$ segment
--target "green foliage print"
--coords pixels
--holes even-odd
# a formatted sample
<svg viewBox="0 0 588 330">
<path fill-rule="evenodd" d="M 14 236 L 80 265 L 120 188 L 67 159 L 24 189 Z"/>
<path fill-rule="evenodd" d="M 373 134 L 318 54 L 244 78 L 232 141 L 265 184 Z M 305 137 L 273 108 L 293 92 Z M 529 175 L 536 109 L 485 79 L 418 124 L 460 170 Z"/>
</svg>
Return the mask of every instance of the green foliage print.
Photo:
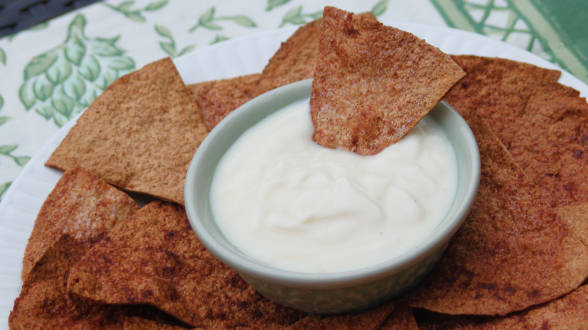
<svg viewBox="0 0 588 330">
<path fill-rule="evenodd" d="M 31 59 L 24 69 L 24 81 L 19 90 L 19 98 L 27 110 L 33 109 L 39 114 L 48 120 L 52 119 L 56 125 L 60 127 L 91 104 L 96 97 L 121 75 L 135 69 L 135 63 L 133 59 L 124 55 L 125 51 L 115 45 L 120 37 L 108 38 L 91 38 L 85 35 L 86 20 L 83 15 L 77 14 L 68 27 L 68 33 L 64 43 Z"/>
<path fill-rule="evenodd" d="M 30 156 L 16 156 L 12 154 L 18 147 L 18 145 L 0 145 L 0 155 L 2 155 L 12 159 L 17 165 L 21 167 L 25 165 L 30 160 Z"/>
<path fill-rule="evenodd" d="M 292 8 L 286 12 L 282 19 L 282 21 L 279 27 L 283 27 L 287 24 L 297 25 L 301 25 L 307 23 L 308 21 L 312 21 L 322 17 L 323 13 L 322 9 L 318 11 L 311 13 L 302 13 L 303 9 L 302 5 Z"/>
<path fill-rule="evenodd" d="M 2 184 L 0 184 L 0 200 L 4 194 L 8 189 L 12 183 L 12 181 L 9 181 Z"/>
<path fill-rule="evenodd" d="M 171 57 L 174 58 L 185 54 L 193 50 L 196 46 L 193 44 L 187 46 L 178 52 L 176 48 L 176 44 L 175 40 L 172 35 L 170 29 L 162 25 L 155 25 L 154 28 L 157 34 L 168 40 L 164 41 L 160 41 L 159 45 L 162 50 Z"/>
<path fill-rule="evenodd" d="M 134 0 L 122 1 L 117 7 L 106 2 L 103 2 L 103 5 L 122 14 L 129 19 L 135 22 L 142 23 L 146 22 L 146 19 L 143 15 L 144 12 L 156 11 L 164 7 L 168 4 L 169 0 L 157 0 L 150 3 L 146 6 L 142 8 L 130 8 L 135 4 Z"/>
<path fill-rule="evenodd" d="M 0 46 L 0 63 L 4 64 L 5 65 L 6 65 L 7 57 L 5 52 Z"/>
<path fill-rule="evenodd" d="M 216 8 L 213 6 L 199 16 L 198 22 L 187 31 L 192 32 L 201 27 L 210 30 L 221 30 L 224 28 L 217 23 L 220 21 L 231 21 L 236 24 L 244 27 L 251 28 L 257 27 L 257 24 L 250 18 L 244 15 L 222 16 L 215 17 Z"/>
<path fill-rule="evenodd" d="M 230 38 L 226 36 L 218 34 L 216 34 L 214 39 L 210 42 L 210 46 L 211 45 L 227 40 L 231 39 Z"/>
<path fill-rule="evenodd" d="M 378 17 L 385 13 L 387 9 L 389 0 L 380 0 L 372 7 L 371 11 L 373 15 Z"/>
<path fill-rule="evenodd" d="M 10 121 L 10 117 L 6 116 L 0 116 L 0 126 L 4 125 L 9 119 Z M 0 97 L 0 110 L 1 110 L 4 104 L 4 100 L 1 94 Z"/>
<path fill-rule="evenodd" d="M 286 4 L 292 0 L 267 0 L 267 6 L 265 10 L 268 11 L 270 11 L 275 8 L 283 5 Z"/>
</svg>

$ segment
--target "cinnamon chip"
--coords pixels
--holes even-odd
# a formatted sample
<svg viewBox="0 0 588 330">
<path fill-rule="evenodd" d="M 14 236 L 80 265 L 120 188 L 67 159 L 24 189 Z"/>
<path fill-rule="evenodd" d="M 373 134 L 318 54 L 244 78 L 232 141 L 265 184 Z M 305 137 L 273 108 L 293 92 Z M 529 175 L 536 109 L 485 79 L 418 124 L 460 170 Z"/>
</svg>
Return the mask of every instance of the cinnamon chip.
<svg viewBox="0 0 588 330">
<path fill-rule="evenodd" d="M 582 284 L 588 274 L 588 248 L 579 234 L 585 226 L 585 219 L 574 216 L 575 212 L 555 212 L 545 200 L 541 199 L 534 183 L 529 182 L 498 139 L 477 116 L 471 116 L 469 123 L 474 132 L 479 146 L 482 164 L 480 186 L 470 213 L 465 222 L 453 239 L 444 255 L 425 283 L 420 287 L 411 301 L 412 306 L 448 314 L 502 315 L 521 310 L 533 305 L 544 303 L 573 290 Z"/>
<path fill-rule="evenodd" d="M 203 82 L 187 86 L 192 93 L 194 100 L 200 109 L 205 124 L 208 130 L 212 130 L 219 122 L 231 112 L 257 95 L 255 90 L 261 74 L 252 74 L 228 79 Z"/>
<path fill-rule="evenodd" d="M 321 20 L 320 19 L 308 23 L 301 27 L 281 45 L 277 52 L 272 57 L 264 68 L 259 81 L 255 94 L 259 95 L 275 88 L 301 80 L 312 78 L 318 53 L 318 44 L 321 28 Z"/>
<path fill-rule="evenodd" d="M 68 234 L 80 241 L 89 241 L 97 239 L 100 235 L 109 230 L 119 221 L 125 219 L 139 208 L 136 204 L 128 195 L 109 185 L 91 173 L 78 168 L 65 172 L 45 201 L 38 215 L 31 235 L 26 246 L 21 277 L 25 282 L 29 274 L 37 263 L 51 246 L 57 242 L 63 235 Z"/>
<path fill-rule="evenodd" d="M 89 300 L 69 294 L 66 287 L 68 273 L 71 266 L 80 259 L 93 244 L 90 240 L 81 240 L 67 233 L 51 246 L 40 261 L 36 265 L 23 285 L 20 295 L 16 300 L 9 318 L 10 329 L 123 329 L 178 329 L 185 328 L 177 321 L 152 308 L 145 306 L 122 306 L 98 304 Z"/>
<path fill-rule="evenodd" d="M 509 137 L 516 128 L 512 129 L 512 124 L 522 113 L 535 87 L 555 83 L 562 74 L 558 71 L 541 68 L 530 64 L 499 58 L 492 58 L 469 55 L 454 55 L 452 57 L 466 73 L 465 77 L 458 82 L 447 94 L 444 99 L 458 111 L 464 118 L 468 119 L 471 113 L 476 113 L 489 123 L 504 145 L 508 147 L 511 141 Z"/>
<path fill-rule="evenodd" d="M 330 149 L 339 147 L 363 155 L 373 155 L 404 137 L 438 102 L 441 98 L 465 73 L 448 55 L 411 34 L 382 24 L 366 16 L 356 15 L 331 7 L 324 7 L 318 59 L 316 65 L 310 103 L 314 128 L 313 141 Z"/>
<path fill-rule="evenodd" d="M 80 297 L 70 295 L 66 287 L 70 267 L 77 261 L 116 224 L 124 220 L 139 208 L 129 196 L 106 183 L 87 171 L 77 168 L 70 171 L 66 171 L 46 200 L 41 209 L 25 252 L 23 275 L 24 282 L 20 295 L 16 300 L 9 319 L 11 329 L 119 328 L 123 327 L 123 323 L 129 323 L 129 329 L 136 328 L 131 325 L 138 321 L 145 326 L 160 327 L 167 324 L 160 312 L 152 310 L 148 311 L 139 306 L 128 307 L 100 305 Z"/>
<path fill-rule="evenodd" d="M 397 306 L 393 312 L 379 328 L 381 330 L 388 330 L 386 329 L 395 330 L 418 330 L 419 328 L 417 324 L 411 308 L 405 304 L 397 304 Z"/>
<path fill-rule="evenodd" d="M 141 209 L 131 218 L 115 227 L 101 242 L 97 243 L 71 271 L 68 282 L 69 289 L 81 296 L 105 303 L 116 304 L 141 303 L 153 305 L 195 327 L 214 328 L 246 327 L 255 328 L 271 328 L 293 326 L 299 321 L 314 325 L 328 324 L 335 326 L 351 321 L 364 325 L 380 324 L 391 311 L 385 307 L 352 316 L 335 316 L 324 319 L 304 321 L 306 314 L 274 303 L 262 297 L 233 270 L 223 264 L 208 252 L 198 240 L 188 222 L 184 210 L 171 204 L 152 202 Z"/>
<path fill-rule="evenodd" d="M 487 317 L 461 316 L 453 316 L 438 314 L 427 312 L 418 312 L 417 317 L 418 325 L 420 329 L 431 330 L 440 329 L 501 329 L 583 329 L 588 322 L 588 286 L 584 285 L 565 296 L 551 301 L 545 304 L 530 308 L 522 312 L 509 315 L 505 317 Z"/>
<path fill-rule="evenodd" d="M 172 61 L 168 58 L 150 64 L 139 70 L 120 78 L 108 88 L 92 103 L 51 156 L 46 165 L 65 170 L 80 166 L 97 174 L 108 182 L 129 191 L 142 193 L 183 204 L 183 187 L 187 168 L 197 148 L 206 135 L 207 131 L 200 114 Z"/>
<path fill-rule="evenodd" d="M 577 92 L 559 84 L 551 84 L 535 88 L 521 116 L 512 122 L 511 127 L 512 133 L 510 137 L 510 151 L 517 162 L 522 168 L 531 181 L 546 189 L 547 198 L 552 199 L 552 205 L 566 205 L 578 202 L 588 202 L 588 104 L 586 100 L 575 95 Z"/>
</svg>

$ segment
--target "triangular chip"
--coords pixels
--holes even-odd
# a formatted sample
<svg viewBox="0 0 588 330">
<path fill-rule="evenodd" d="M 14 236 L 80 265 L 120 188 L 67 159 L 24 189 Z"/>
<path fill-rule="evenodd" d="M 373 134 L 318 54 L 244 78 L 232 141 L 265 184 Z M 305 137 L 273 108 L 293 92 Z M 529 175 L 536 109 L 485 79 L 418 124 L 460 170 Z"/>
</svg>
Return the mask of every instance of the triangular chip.
<svg viewBox="0 0 588 330">
<path fill-rule="evenodd" d="M 78 165 L 97 174 L 110 183 L 129 191 L 142 193 L 183 204 L 183 187 L 187 168 L 197 148 L 206 135 L 207 131 L 200 114 L 172 61 L 168 58 L 150 64 L 135 72 L 121 77 L 106 89 L 90 106 L 82 115 L 63 141 L 51 156 L 45 165 L 67 170 Z"/>
<path fill-rule="evenodd" d="M 443 96 L 464 74 L 460 67 L 447 55 L 412 34 L 387 26 L 361 15 L 356 15 L 331 7 L 325 7 L 322 22 L 322 31 L 319 44 L 319 54 L 315 70 L 310 103 L 314 129 L 313 140 L 323 146 L 330 148 L 342 148 L 363 155 L 375 154 L 404 137 L 439 101 Z"/>
<path fill-rule="evenodd" d="M 398 303 L 396 307 L 393 312 L 386 320 L 378 329 L 381 330 L 418 330 L 419 328 L 417 324 L 411 308 L 406 304 Z"/>
<path fill-rule="evenodd" d="M 85 329 L 157 329 L 166 328 L 170 329 L 181 328 L 180 324 L 175 320 L 155 309 L 143 306 L 122 306 L 98 304 L 92 301 L 68 294 L 66 285 L 70 267 L 84 255 L 93 243 L 86 239 L 78 239 L 73 236 L 66 234 L 52 245 L 30 273 L 23 286 L 20 296 L 16 299 L 15 304 L 9 318 L 10 329 L 70 329 L 74 328 Z"/>
<path fill-rule="evenodd" d="M 300 27 L 284 42 L 281 45 L 277 52 L 273 55 L 264 68 L 254 94 L 259 95 L 275 88 L 301 80 L 313 78 L 316 63 L 318 56 L 318 47 L 321 31 L 321 18 L 310 22 Z M 363 19 L 377 22 L 376 17 L 370 12 L 357 14 Z"/>
<path fill-rule="evenodd" d="M 567 293 L 580 286 L 588 274 L 588 248 L 577 234 L 584 225 L 585 219 L 567 217 L 574 212 L 556 214 L 547 202 L 541 199 L 534 184 L 528 181 L 499 140 L 477 116 L 472 116 L 469 122 L 478 142 L 481 158 L 481 177 L 478 192 L 469 215 L 453 239 L 438 265 L 412 298 L 411 306 L 448 314 L 470 314 L 503 315 L 545 302 Z"/>
<path fill-rule="evenodd" d="M 183 209 L 163 202 L 152 202 L 137 212 L 135 216 L 116 227 L 102 241 L 95 245 L 81 261 L 72 268 L 67 286 L 75 293 L 93 300 L 109 303 L 144 303 L 151 304 L 193 326 L 208 328 L 246 327 L 255 328 L 273 328 L 287 326 L 294 326 L 296 322 L 305 318 L 306 314 L 276 304 L 262 297 L 233 270 L 223 264 L 208 252 L 198 240 L 190 226 Z M 380 324 L 390 312 L 384 307 L 374 311 L 357 314 L 357 324 Z M 347 319 L 343 317 L 338 320 L 343 324 Z M 332 322 L 328 319 L 321 322 Z"/>
<path fill-rule="evenodd" d="M 78 168 L 65 172 L 45 201 L 38 215 L 31 235 L 27 244 L 23 261 L 23 268 L 21 277 L 25 282 L 28 275 L 47 250 L 66 233 L 81 241 L 93 240 L 112 228 L 118 221 L 123 220 L 135 212 L 138 208 L 135 202 L 125 193 L 107 184 L 93 174 Z"/>
<path fill-rule="evenodd" d="M 565 205 L 577 202 L 588 202 L 588 104 L 585 99 L 577 97 L 569 88 L 558 84 L 550 84 L 535 89 L 520 117 L 513 121 L 511 128 L 513 132 L 510 137 L 510 151 L 529 179 L 547 190 L 547 194 L 554 205 Z"/>
<path fill-rule="evenodd" d="M 212 130 L 219 122 L 231 112 L 243 104 L 256 96 L 254 89 L 255 89 L 259 80 L 260 74 L 252 74 L 228 79 L 203 82 L 187 86 L 192 93 L 194 100 L 200 109 L 205 124 L 208 130 Z"/>
<path fill-rule="evenodd" d="M 459 329 L 548 329 L 584 329 L 588 323 L 588 285 L 584 285 L 566 296 L 553 300 L 548 303 L 530 308 L 522 312 L 511 314 L 505 317 L 483 317 L 461 316 L 452 316 L 420 311 L 417 315 L 418 325 L 420 329 L 428 330 Z"/>
<path fill-rule="evenodd" d="M 359 312 L 335 315 L 321 315 L 315 314 L 306 316 L 294 324 L 292 328 L 297 329 L 375 329 L 380 329 L 382 325 L 388 317 L 395 317 L 393 313 L 397 310 L 395 302 L 389 302 L 377 307 L 372 308 L 365 311 Z"/>
<path fill-rule="evenodd" d="M 272 89 L 301 80 L 312 78 L 318 53 L 318 42 L 320 34 L 321 20 L 316 20 L 308 23 L 298 29 L 287 41 L 283 42 L 278 50 L 272 57 L 263 70 L 256 91 L 257 95 L 264 93 Z"/>
<path fill-rule="evenodd" d="M 502 142 L 508 148 L 512 139 L 509 137 L 518 129 L 512 125 L 521 115 L 535 87 L 556 82 L 561 75 L 559 71 L 541 68 L 530 64 L 499 58 L 492 58 L 469 55 L 456 55 L 452 57 L 467 74 L 447 94 L 444 99 L 451 105 L 465 118 L 469 118 L 471 113 L 476 113 L 489 123 Z"/>
<path fill-rule="evenodd" d="M 67 293 L 66 287 L 68 271 L 71 265 L 80 259 L 91 245 L 90 240 L 76 240 L 73 236 L 63 235 L 49 248 L 30 273 L 23 286 L 20 296 L 16 299 L 14 307 L 9 318 L 10 329 L 61 329 L 77 327 L 84 328 L 96 328 L 100 326 L 107 328 L 114 325 L 110 323 L 116 311 L 109 307 L 104 308 L 91 302 L 75 297 L 70 297 Z"/>
</svg>

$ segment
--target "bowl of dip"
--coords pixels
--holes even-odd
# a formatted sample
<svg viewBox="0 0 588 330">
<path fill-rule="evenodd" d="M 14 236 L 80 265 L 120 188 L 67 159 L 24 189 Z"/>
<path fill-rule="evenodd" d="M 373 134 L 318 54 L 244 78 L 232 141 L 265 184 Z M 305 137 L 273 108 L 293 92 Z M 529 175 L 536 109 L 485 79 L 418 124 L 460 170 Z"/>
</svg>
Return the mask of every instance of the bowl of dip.
<svg viewBox="0 0 588 330">
<path fill-rule="evenodd" d="M 236 271 L 261 294 L 278 303 L 311 313 L 339 313 L 369 308 L 399 295 L 417 285 L 439 260 L 449 241 L 465 218 L 476 194 L 480 173 L 479 154 L 475 138 L 465 121 L 446 102 L 440 102 L 406 137 L 373 156 L 362 156 L 343 150 L 325 148 L 313 143 L 309 101 L 312 81 L 304 80 L 275 89 L 248 102 L 233 112 L 214 128 L 200 146 L 188 169 L 185 185 L 185 208 L 194 231 L 210 252 Z"/>
</svg>

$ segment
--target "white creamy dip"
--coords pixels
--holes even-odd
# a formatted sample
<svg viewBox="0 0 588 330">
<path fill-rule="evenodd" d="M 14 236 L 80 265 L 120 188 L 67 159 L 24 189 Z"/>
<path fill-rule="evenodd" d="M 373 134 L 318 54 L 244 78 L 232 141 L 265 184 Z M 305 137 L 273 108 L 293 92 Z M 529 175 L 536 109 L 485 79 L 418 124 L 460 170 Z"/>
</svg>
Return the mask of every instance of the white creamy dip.
<svg viewBox="0 0 588 330">
<path fill-rule="evenodd" d="M 273 114 L 245 132 L 223 156 L 214 175 L 211 191 L 211 205 L 213 215 L 223 233 L 235 246 L 248 255 L 274 267 L 300 272 L 317 273 L 346 271 L 383 262 L 408 251 L 424 241 L 446 214 L 454 197 L 457 181 L 457 167 L 452 145 L 434 119 L 425 118 L 402 140 L 373 156 L 362 156 L 346 151 L 325 148 L 312 142 L 313 127 L 307 99 L 292 104 Z"/>
</svg>

